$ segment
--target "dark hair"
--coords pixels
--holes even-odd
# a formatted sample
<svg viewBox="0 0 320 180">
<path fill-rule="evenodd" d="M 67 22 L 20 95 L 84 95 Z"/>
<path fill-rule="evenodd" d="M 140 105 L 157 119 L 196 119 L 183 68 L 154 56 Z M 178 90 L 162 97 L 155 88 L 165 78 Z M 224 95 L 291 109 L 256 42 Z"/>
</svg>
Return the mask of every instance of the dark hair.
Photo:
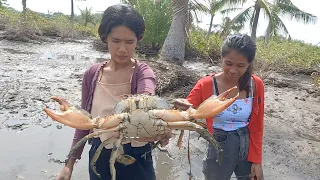
<svg viewBox="0 0 320 180">
<path fill-rule="evenodd" d="M 118 4 L 109 7 L 105 10 L 99 27 L 98 31 L 100 38 L 104 43 L 106 39 L 106 38 L 113 28 L 117 26 L 123 25 L 127 27 L 135 33 L 138 40 L 138 41 L 142 39 L 145 29 L 145 23 L 143 17 L 137 12 L 135 8 L 129 5 L 125 4 Z"/>
<path fill-rule="evenodd" d="M 250 64 L 243 76 L 240 78 L 239 83 L 239 87 L 240 91 L 244 90 L 249 91 L 249 84 L 253 69 L 253 65 L 252 63 L 255 58 L 256 50 L 256 45 L 255 43 L 250 36 L 246 35 L 240 35 L 231 35 L 226 38 L 222 47 L 222 57 L 225 57 L 230 51 L 235 50 L 245 56 Z"/>
</svg>

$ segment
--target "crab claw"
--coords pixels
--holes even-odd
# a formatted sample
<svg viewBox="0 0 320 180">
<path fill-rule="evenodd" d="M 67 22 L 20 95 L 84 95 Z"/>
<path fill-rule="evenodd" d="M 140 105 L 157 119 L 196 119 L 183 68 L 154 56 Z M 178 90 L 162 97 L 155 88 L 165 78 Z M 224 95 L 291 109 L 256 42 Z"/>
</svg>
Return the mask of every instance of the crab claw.
<svg viewBox="0 0 320 180">
<path fill-rule="evenodd" d="M 220 94 L 219 96 L 213 95 L 209 98 L 200 104 L 198 108 L 190 115 L 193 119 L 202 119 L 212 117 L 220 113 L 227 108 L 238 98 L 239 94 L 239 92 L 235 97 L 228 99 L 226 98 L 231 92 L 237 89 L 237 86 L 235 86 Z"/>
<path fill-rule="evenodd" d="M 60 104 L 61 113 L 55 112 L 54 112 L 46 107 L 44 107 L 44 110 L 48 116 L 52 118 L 54 120 L 63 124 L 77 129 L 86 130 L 94 128 L 98 127 L 97 126 L 97 124 L 92 121 L 89 113 L 88 113 L 84 110 L 83 109 L 72 106 L 65 100 L 59 97 L 55 96 L 54 96 L 50 98 L 56 101 Z"/>
</svg>

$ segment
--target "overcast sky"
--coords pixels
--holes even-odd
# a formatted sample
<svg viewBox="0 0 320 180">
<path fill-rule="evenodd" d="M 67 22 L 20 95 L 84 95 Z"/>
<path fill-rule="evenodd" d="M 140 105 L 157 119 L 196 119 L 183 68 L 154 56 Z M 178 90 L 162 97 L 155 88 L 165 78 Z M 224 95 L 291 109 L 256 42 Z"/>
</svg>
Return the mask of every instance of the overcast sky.
<svg viewBox="0 0 320 180">
<path fill-rule="evenodd" d="M 292 21 L 288 19 L 283 19 L 283 20 L 287 27 L 289 32 L 294 39 L 298 39 L 309 43 L 316 44 L 320 43 L 320 9 L 319 11 L 320 4 L 320 0 L 292 0 L 292 2 L 302 10 L 308 12 L 317 16 L 318 20 L 316 24 L 305 25 L 305 24 Z M 70 0 L 27 0 L 27 7 L 35 11 L 44 13 L 51 12 L 61 12 L 65 14 L 70 14 L 71 10 L 71 5 Z M 108 6 L 116 4 L 120 2 L 119 0 L 92 0 L 82 1 L 74 0 L 75 12 L 77 14 L 79 14 L 79 8 L 84 9 L 85 7 L 92 8 L 94 12 L 99 11 L 104 11 Z M 263 14 L 259 20 L 259 25 L 257 34 L 258 36 L 263 35 L 267 25 L 268 20 L 264 18 Z M 18 10 L 22 10 L 21 0 L 7 0 L 8 5 Z M 198 26 L 206 28 L 210 21 L 210 17 L 206 16 L 202 16 L 202 23 Z M 219 24 L 221 19 L 221 15 L 217 15 L 214 19 L 214 24 Z M 253 0 L 249 1 L 245 6 L 250 6 L 253 2 Z"/>
</svg>

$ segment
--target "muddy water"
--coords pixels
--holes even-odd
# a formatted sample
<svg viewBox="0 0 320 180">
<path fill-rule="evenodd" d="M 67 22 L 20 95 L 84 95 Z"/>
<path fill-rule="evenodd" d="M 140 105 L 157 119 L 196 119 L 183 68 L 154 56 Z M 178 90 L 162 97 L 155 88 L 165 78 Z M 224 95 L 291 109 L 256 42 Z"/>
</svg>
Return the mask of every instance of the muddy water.
<svg viewBox="0 0 320 180">
<path fill-rule="evenodd" d="M 99 58 L 107 58 L 107 55 L 93 50 L 89 40 L 81 43 L 50 43 L 41 45 L 4 41 L 0 43 L 0 152 L 0 180 L 26 179 L 30 180 L 53 179 L 63 166 L 62 162 L 69 151 L 74 130 L 54 122 L 43 113 L 43 108 L 45 104 L 52 109 L 57 109 L 58 105 L 48 100 L 50 96 L 55 95 L 64 97 L 74 104 L 80 104 L 81 77 L 84 71 Z M 317 139 L 320 135 L 316 129 L 320 124 L 319 115 L 316 110 L 320 103 L 311 98 L 303 97 L 304 101 L 299 98 L 307 94 L 286 89 L 268 87 L 267 91 L 270 102 L 267 106 L 289 109 L 292 116 L 290 120 L 294 122 L 294 126 L 301 127 L 302 134 L 316 139 L 309 140 L 302 136 L 295 135 L 295 130 L 291 127 L 286 126 L 283 122 L 287 120 L 282 111 L 267 112 L 268 118 L 266 125 L 266 144 L 264 148 L 264 171 L 266 180 L 319 180 L 320 176 L 317 170 L 319 166 L 320 145 Z M 187 131 L 183 143 L 183 148 L 179 150 L 175 147 L 177 136 L 175 136 L 166 148 L 171 156 L 166 155 L 158 150 L 154 151 L 155 166 L 158 180 L 188 179 L 189 165 L 187 159 Z M 190 137 L 191 167 L 195 179 L 204 179 L 201 170 L 201 163 L 205 149 L 206 143 L 192 132 Z M 72 179 L 83 180 L 88 179 L 88 150 L 90 146 L 86 145 L 81 159 L 75 166 Z M 219 69 L 200 63 L 186 63 L 185 66 L 198 72 L 203 75 Z M 311 107 L 302 114 L 294 111 L 304 107 Z M 308 123 L 299 124 L 302 119 L 309 119 Z M 284 144 L 278 141 L 283 137 L 287 137 Z M 285 103 L 284 99 L 293 99 L 291 103 Z M 283 91 L 291 91 L 289 95 L 285 96 Z M 295 144 L 301 144 L 299 148 L 295 148 Z M 300 97 L 296 99 L 291 98 L 295 95 Z M 281 94 L 283 98 L 278 98 L 277 94 Z M 294 144 L 288 148 L 287 143 Z M 308 128 L 309 123 L 313 128 Z M 297 117 L 300 121 L 293 119 Z M 179 130 L 173 133 L 178 134 Z M 301 107 L 296 107 L 297 103 Z M 305 148 L 301 151 L 301 146 Z M 286 134 L 283 132 L 291 132 Z M 312 132 L 311 136 L 308 132 Z"/>
</svg>

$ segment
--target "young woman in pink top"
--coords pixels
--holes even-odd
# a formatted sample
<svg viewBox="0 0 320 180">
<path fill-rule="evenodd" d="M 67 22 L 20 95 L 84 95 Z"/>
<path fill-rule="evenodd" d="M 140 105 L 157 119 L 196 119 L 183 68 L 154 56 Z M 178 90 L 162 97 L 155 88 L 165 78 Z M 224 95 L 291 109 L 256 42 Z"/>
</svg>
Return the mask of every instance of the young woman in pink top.
<svg viewBox="0 0 320 180">
<path fill-rule="evenodd" d="M 106 9 L 103 16 L 98 30 L 101 40 L 107 44 L 111 59 L 102 63 L 98 63 L 91 66 L 84 74 L 82 84 L 82 102 L 81 107 L 90 113 L 93 117 L 111 114 L 114 106 L 124 95 L 131 94 L 139 94 L 144 93 L 151 94 L 155 94 L 155 76 L 153 71 L 147 64 L 138 62 L 133 57 L 138 42 L 142 39 L 145 28 L 144 20 L 140 14 L 132 7 L 128 5 L 114 5 Z M 133 140 L 123 146 L 125 153 L 137 159 L 133 164 L 126 166 L 117 162 L 115 163 L 117 180 L 137 179 L 138 180 L 156 180 L 152 157 L 150 152 L 151 148 L 149 142 L 160 140 L 162 145 L 166 145 L 171 134 L 169 131 L 167 136 L 147 139 L 142 139 L 138 142 Z M 97 172 L 101 175 L 101 179 L 106 180 L 111 179 L 109 167 L 109 161 L 112 149 L 112 146 L 106 145 L 95 165 Z M 58 176 L 57 180 L 70 180 L 76 158 L 80 160 L 84 145 L 74 152 L 69 160 Z M 110 137 L 110 134 L 104 134 L 90 140 L 91 148 L 89 154 L 90 161 L 102 141 Z M 75 132 L 72 145 L 73 146 L 83 137 L 93 131 L 98 131 L 97 129 L 89 130 L 77 130 Z M 90 180 L 100 179 L 89 167 Z M 146 153 L 144 158 L 141 156 Z"/>
</svg>

